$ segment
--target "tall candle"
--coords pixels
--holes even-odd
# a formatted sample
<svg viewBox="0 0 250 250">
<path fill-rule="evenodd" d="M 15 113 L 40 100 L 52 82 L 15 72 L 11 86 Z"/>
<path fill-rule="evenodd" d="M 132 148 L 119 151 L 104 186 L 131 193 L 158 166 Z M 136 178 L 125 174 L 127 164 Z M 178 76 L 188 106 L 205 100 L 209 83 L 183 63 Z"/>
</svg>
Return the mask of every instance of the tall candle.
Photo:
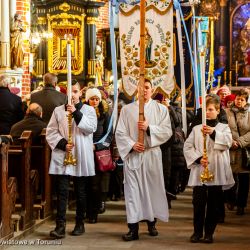
<svg viewBox="0 0 250 250">
<path fill-rule="evenodd" d="M 65 34 L 65 37 L 64 37 L 67 41 L 67 88 L 68 104 L 70 104 L 71 106 L 72 100 L 72 87 L 71 64 L 71 44 L 70 40 L 72 39 L 72 35 L 70 34 Z"/>
<path fill-rule="evenodd" d="M 227 71 L 224 71 L 224 85 L 227 85 Z"/>
<path fill-rule="evenodd" d="M 235 86 L 239 85 L 238 84 L 238 61 L 236 61 L 235 70 L 235 79 L 236 77 Z"/>
<path fill-rule="evenodd" d="M 221 82 L 221 76 L 218 76 L 218 88 L 220 88 Z"/>
<path fill-rule="evenodd" d="M 232 82 L 232 71 L 229 71 L 229 85 L 231 88 Z"/>
</svg>

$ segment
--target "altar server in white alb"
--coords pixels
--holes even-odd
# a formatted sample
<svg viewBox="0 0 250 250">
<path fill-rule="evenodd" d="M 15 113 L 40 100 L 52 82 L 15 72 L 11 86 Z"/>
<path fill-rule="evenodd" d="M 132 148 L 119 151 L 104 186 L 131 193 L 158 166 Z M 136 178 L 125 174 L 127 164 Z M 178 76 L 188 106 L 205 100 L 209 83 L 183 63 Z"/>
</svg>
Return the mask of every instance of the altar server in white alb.
<svg viewBox="0 0 250 250">
<path fill-rule="evenodd" d="M 75 82 L 72 86 L 72 105 L 63 105 L 56 108 L 55 109 L 49 122 L 46 132 L 46 138 L 48 143 L 52 150 L 49 174 L 55 175 L 57 198 L 57 205 L 56 226 L 55 230 L 51 231 L 49 236 L 56 238 L 61 238 L 65 237 L 66 212 L 69 189 L 70 176 L 73 176 L 76 199 L 76 224 L 74 229 L 71 234 L 75 236 L 83 234 L 85 232 L 84 225 L 84 215 L 86 208 L 86 177 L 95 175 L 95 170 L 93 150 L 93 134 L 97 127 L 97 120 L 96 113 L 93 107 L 83 104 L 80 100 L 81 93 L 79 83 Z M 64 166 L 65 153 L 72 149 L 72 153 L 77 161 L 77 166 L 69 165 Z M 68 144 L 68 124 L 67 111 L 73 115 L 72 130 L 73 144 Z"/>
<path fill-rule="evenodd" d="M 213 243 L 213 235 L 218 221 L 221 201 L 223 197 L 222 189 L 228 189 L 234 185 L 234 181 L 230 163 L 229 149 L 232 144 L 232 135 L 229 126 L 218 121 L 218 115 L 220 111 L 220 103 L 218 99 L 214 97 L 211 97 L 206 100 L 206 125 L 198 125 L 193 128 L 191 133 L 184 144 L 184 155 L 187 163 L 187 167 L 191 170 L 188 185 L 189 186 L 193 187 L 193 220 L 194 232 L 190 239 L 192 243 L 202 242 L 207 243 Z M 214 176 L 213 180 L 203 183 L 200 178 L 206 164 L 208 164 L 208 169 Z M 202 130 L 206 135 L 207 141 L 206 145 L 207 149 L 207 157 L 203 157 L 203 144 L 204 140 Z M 203 239 L 203 230 L 205 234 Z"/>
<path fill-rule="evenodd" d="M 149 235 L 154 236 L 159 235 L 155 227 L 156 218 L 161 220 L 167 222 L 169 217 L 167 200 L 164 185 L 162 162 L 162 155 L 160 145 L 170 139 L 172 132 L 170 119 L 168 111 L 166 107 L 151 99 L 153 91 L 150 80 L 145 80 L 144 100 L 145 100 L 144 112 L 145 116 L 145 121 L 139 123 L 139 105 L 138 101 L 124 106 L 121 112 L 116 131 L 116 141 L 120 155 L 124 162 L 124 189 L 126 209 L 127 219 L 129 230 L 128 234 L 122 235 L 125 241 L 138 240 L 139 221 L 143 220 L 147 220 Z M 138 142 L 138 129 L 144 130 L 145 134 L 144 145 Z"/>
</svg>

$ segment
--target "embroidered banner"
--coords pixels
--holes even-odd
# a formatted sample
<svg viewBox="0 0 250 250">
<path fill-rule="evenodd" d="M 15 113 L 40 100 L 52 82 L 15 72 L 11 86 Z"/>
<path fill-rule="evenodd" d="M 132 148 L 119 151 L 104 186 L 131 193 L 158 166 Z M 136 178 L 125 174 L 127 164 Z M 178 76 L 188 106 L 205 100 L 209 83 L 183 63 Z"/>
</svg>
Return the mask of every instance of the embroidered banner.
<svg viewBox="0 0 250 250">
<path fill-rule="evenodd" d="M 173 91 L 175 86 L 174 81 L 173 50 L 173 10 L 172 1 L 167 0 L 158 2 L 151 0 L 147 0 L 146 15 L 146 42 L 145 46 L 146 50 L 145 77 L 150 78 L 154 87 L 156 92 L 160 91 L 169 95 Z M 127 95 L 132 96 L 136 94 L 139 77 L 140 55 L 140 9 L 139 5 L 131 5 L 122 3 L 120 6 L 119 20 L 120 28 L 119 26 L 121 50 L 121 64 L 123 83 L 123 87 Z"/>
</svg>

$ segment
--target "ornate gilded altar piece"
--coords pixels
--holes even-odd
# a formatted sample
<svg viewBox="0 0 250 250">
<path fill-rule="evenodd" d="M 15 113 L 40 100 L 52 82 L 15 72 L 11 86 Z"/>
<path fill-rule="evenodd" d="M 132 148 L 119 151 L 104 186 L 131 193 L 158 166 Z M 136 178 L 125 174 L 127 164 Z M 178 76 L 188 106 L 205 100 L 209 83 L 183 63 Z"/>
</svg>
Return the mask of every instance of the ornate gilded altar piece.
<svg viewBox="0 0 250 250">
<path fill-rule="evenodd" d="M 237 74 L 241 77 L 250 77 L 250 2 L 246 1 L 238 5 L 232 12 L 231 16 L 230 25 L 230 64 L 231 68 L 236 68 L 236 61 L 237 63 Z"/>
<path fill-rule="evenodd" d="M 48 40 L 48 71 L 55 73 L 67 73 L 67 41 L 64 36 L 71 33 L 73 37 L 71 41 L 72 67 L 72 74 L 77 75 L 81 74 L 83 72 L 84 60 L 83 56 L 84 54 L 84 20 L 85 14 L 77 15 L 63 12 L 59 14 L 53 15 L 47 14 L 48 22 L 48 31 L 53 33 L 53 37 Z"/>
</svg>

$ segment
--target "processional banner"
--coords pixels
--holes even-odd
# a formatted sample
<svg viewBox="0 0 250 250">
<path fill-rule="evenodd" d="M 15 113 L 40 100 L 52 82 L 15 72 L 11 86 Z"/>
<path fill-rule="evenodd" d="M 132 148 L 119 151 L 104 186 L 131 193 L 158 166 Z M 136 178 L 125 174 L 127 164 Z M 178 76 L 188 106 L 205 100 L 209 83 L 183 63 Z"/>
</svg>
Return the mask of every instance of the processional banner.
<svg viewBox="0 0 250 250">
<path fill-rule="evenodd" d="M 162 92 L 168 95 L 173 91 L 175 86 L 174 81 L 173 50 L 173 10 L 172 1 L 167 0 L 159 1 L 147 0 L 146 5 L 146 15 L 145 48 L 146 52 L 145 73 L 145 77 L 150 79 L 156 91 Z M 120 44 L 122 77 L 123 79 L 123 87 L 127 95 L 132 96 L 136 93 L 139 80 L 140 70 L 139 72 L 140 64 L 140 4 L 132 5 L 123 3 L 120 5 L 119 20 Z"/>
</svg>

